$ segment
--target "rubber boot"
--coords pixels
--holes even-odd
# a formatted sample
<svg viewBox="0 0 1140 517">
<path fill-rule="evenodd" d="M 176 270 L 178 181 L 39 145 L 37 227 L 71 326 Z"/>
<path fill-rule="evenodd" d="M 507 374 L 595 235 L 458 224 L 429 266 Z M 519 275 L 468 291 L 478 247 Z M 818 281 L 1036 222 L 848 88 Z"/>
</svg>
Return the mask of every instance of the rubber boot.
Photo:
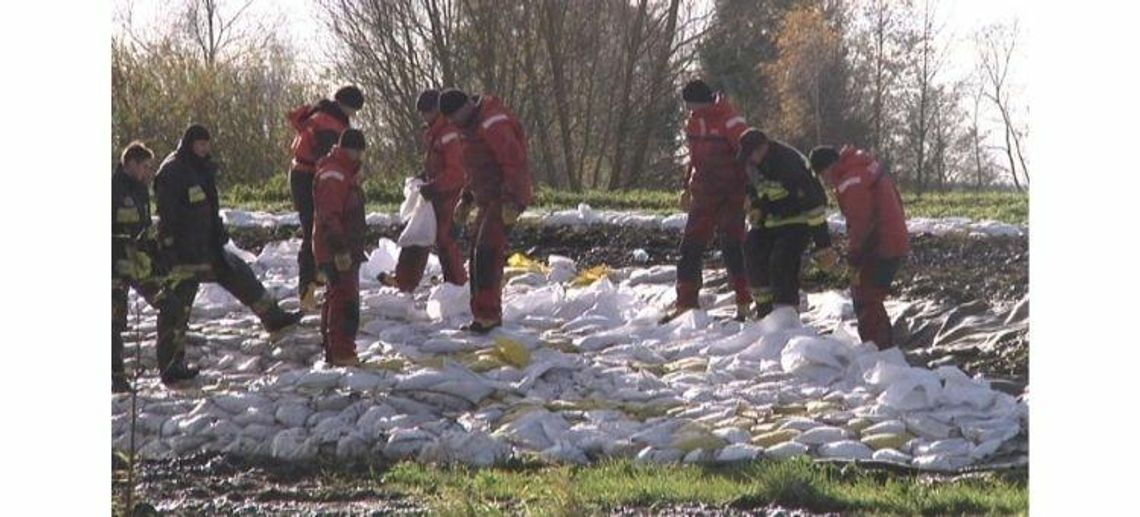
<svg viewBox="0 0 1140 517">
<path fill-rule="evenodd" d="M 461 330 L 479 334 L 485 334 L 489 333 L 496 328 L 502 325 L 501 320 L 479 320 L 477 319 L 461 327 Z"/>
<path fill-rule="evenodd" d="M 163 384 L 168 386 L 183 381 L 191 380 L 198 376 L 200 370 L 195 366 L 186 365 L 184 358 L 178 358 L 168 367 L 161 373 L 161 380 Z"/>
<path fill-rule="evenodd" d="M 271 334 L 277 333 L 300 322 L 303 317 L 303 313 L 299 311 L 287 312 L 283 310 L 275 302 L 262 312 L 258 314 L 264 329 Z"/>
</svg>

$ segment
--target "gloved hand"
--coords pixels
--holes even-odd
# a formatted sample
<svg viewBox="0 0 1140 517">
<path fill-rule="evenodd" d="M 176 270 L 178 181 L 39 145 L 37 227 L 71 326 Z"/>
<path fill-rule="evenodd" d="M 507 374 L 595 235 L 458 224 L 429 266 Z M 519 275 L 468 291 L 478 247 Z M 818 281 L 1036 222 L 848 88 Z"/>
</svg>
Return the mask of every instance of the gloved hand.
<svg viewBox="0 0 1140 517">
<path fill-rule="evenodd" d="M 505 225 L 510 226 L 514 225 L 517 221 L 522 210 L 518 206 L 513 203 L 508 202 L 503 204 L 502 211 L 502 218 Z"/>
<path fill-rule="evenodd" d="M 747 215 L 747 221 L 752 228 L 758 228 L 762 226 L 765 218 L 765 215 L 762 208 L 759 204 L 749 204 Z"/>
<path fill-rule="evenodd" d="M 338 272 L 348 272 L 352 265 L 352 259 L 350 253 L 344 252 L 346 253 L 339 253 L 334 256 L 334 261 L 336 268 Z"/>
<path fill-rule="evenodd" d="M 459 202 L 456 205 L 453 215 L 453 222 L 456 227 L 466 225 L 471 218 L 471 216 L 473 209 L 473 204 L 465 198 L 461 198 Z"/>
<path fill-rule="evenodd" d="M 691 207 L 691 195 L 690 190 L 686 189 L 681 192 L 679 198 L 678 205 L 681 210 L 685 212 L 689 211 Z"/>
<path fill-rule="evenodd" d="M 151 277 L 153 273 L 152 262 L 150 258 L 146 253 L 138 252 L 131 253 L 133 261 L 135 278 L 141 280 L 146 279 Z"/>
<path fill-rule="evenodd" d="M 829 273 L 835 271 L 839 258 L 837 252 L 831 247 L 826 247 L 815 251 L 812 257 L 818 267 L 825 272 Z"/>
</svg>

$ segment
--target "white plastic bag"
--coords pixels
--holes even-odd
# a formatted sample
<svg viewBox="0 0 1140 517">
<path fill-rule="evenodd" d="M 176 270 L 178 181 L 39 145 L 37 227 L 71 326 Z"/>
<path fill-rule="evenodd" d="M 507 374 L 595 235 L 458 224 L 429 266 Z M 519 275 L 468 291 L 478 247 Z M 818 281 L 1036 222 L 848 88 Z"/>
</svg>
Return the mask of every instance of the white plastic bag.
<svg viewBox="0 0 1140 517">
<path fill-rule="evenodd" d="M 430 246 L 435 243 L 437 222 L 432 204 L 419 193 L 419 187 L 424 183 L 416 178 L 409 178 L 405 184 L 405 200 L 401 206 L 401 216 L 406 222 L 405 227 L 398 239 L 397 243 L 400 247 L 419 246 Z"/>
</svg>

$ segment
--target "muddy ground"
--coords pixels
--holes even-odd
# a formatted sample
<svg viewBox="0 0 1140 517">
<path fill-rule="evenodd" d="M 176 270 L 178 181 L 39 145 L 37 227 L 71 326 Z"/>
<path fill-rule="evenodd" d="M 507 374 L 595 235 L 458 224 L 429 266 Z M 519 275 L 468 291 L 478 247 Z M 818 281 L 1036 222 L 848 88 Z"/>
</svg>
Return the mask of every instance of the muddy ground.
<svg viewBox="0 0 1140 517">
<path fill-rule="evenodd" d="M 912 253 L 896 280 L 896 293 L 911 299 L 933 299 L 958 306 L 978 299 L 989 304 L 1017 301 L 1028 292 L 1028 237 L 985 237 L 918 235 L 911 238 Z M 678 260 L 680 232 L 627 226 L 599 225 L 584 227 L 520 225 L 511 234 L 511 249 L 542 259 L 551 254 L 568 256 L 583 266 L 603 264 L 615 267 L 673 264 Z M 248 228 L 231 230 L 236 244 L 257 254 L 266 242 L 298 236 L 299 230 L 292 228 L 263 229 Z M 803 285 L 806 290 L 843 287 L 844 283 L 840 277 L 824 275 L 808 267 Z M 400 230 L 399 226 L 370 227 L 367 242 L 376 242 L 383 237 L 395 240 Z M 719 261 L 715 242 L 707 256 L 706 266 L 718 267 Z M 638 249 L 646 250 L 649 262 L 635 262 L 632 252 Z M 834 244 L 841 249 L 847 243 L 842 235 L 833 235 Z"/>
<path fill-rule="evenodd" d="M 185 458 L 140 463 L 137 499 L 146 502 L 133 513 L 146 516 L 153 503 L 161 514 L 196 515 L 417 515 L 429 513 L 421 503 L 385 489 L 379 481 L 384 466 L 308 464 L 290 464 L 265 460 L 255 461 L 208 453 Z M 982 311 L 1010 305 L 1026 296 L 1028 289 L 1028 237 L 992 237 L 980 239 L 957 236 L 920 235 L 912 238 L 912 256 L 896 280 L 896 294 L 911 299 L 928 299 L 969 311 Z M 670 264 L 676 261 L 680 233 L 640 228 L 600 225 L 580 228 L 521 226 L 512 234 L 512 249 L 541 259 L 550 254 L 565 255 L 586 266 L 604 263 L 612 267 Z M 924 363 L 949 362 L 971 373 L 982 372 L 993 378 L 1010 380 L 1015 393 L 1028 381 L 1028 340 L 1023 332 L 1005 339 L 997 350 L 982 354 L 926 355 L 920 348 L 909 353 Z M 720 507 L 696 504 L 612 509 L 614 515 L 812 515 L 759 503 Z M 257 253 L 265 243 L 294 236 L 296 229 L 232 229 L 233 238 L 240 247 Z M 823 274 L 809 267 L 805 273 L 804 289 L 843 288 L 843 278 Z M 121 501 L 125 480 L 122 461 L 116 458 L 112 485 L 115 499 Z M 371 228 L 368 242 L 398 236 L 399 227 Z M 632 251 L 641 248 L 649 254 L 649 262 L 634 262 Z M 715 252 L 710 252 L 706 266 L 720 266 Z M 835 236 L 837 245 L 844 245 L 842 236 Z"/>
</svg>

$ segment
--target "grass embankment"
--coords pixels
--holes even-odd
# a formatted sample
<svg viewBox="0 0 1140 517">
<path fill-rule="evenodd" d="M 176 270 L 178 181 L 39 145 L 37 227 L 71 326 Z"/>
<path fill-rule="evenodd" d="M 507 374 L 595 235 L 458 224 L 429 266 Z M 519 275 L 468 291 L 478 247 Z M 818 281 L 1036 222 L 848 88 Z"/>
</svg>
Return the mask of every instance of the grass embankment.
<svg viewBox="0 0 1140 517">
<path fill-rule="evenodd" d="M 1028 510 L 1027 472 L 969 474 L 955 478 L 892 473 L 849 466 L 814 464 L 804 459 L 784 461 L 757 461 L 734 466 L 706 467 L 687 465 L 647 465 L 625 460 L 605 462 L 586 467 L 566 466 L 519 465 L 509 468 L 478 469 L 427 466 L 415 463 L 401 463 L 367 480 L 358 475 L 328 474 L 327 489 L 339 491 L 363 488 L 361 482 L 394 494 L 405 495 L 426 505 L 432 514 L 456 515 L 509 513 L 514 514 L 577 515 L 601 513 L 620 508 L 663 509 L 679 505 L 702 504 L 743 509 L 756 509 L 771 506 L 815 512 L 842 512 L 886 514 L 1025 514 Z"/>
<path fill-rule="evenodd" d="M 1017 224 L 1028 224 L 1028 194 L 1005 191 L 951 191 L 918 195 L 912 192 L 905 192 L 902 197 L 909 217 L 965 217 L 976 220 L 988 219 Z M 677 211 L 678 192 L 650 190 L 570 192 L 539 187 L 536 192 L 535 208 L 544 209 L 570 209 L 583 202 L 595 209 L 624 210 L 636 210 L 659 213 L 672 213 Z M 292 210 L 287 177 L 282 174 L 274 176 L 262 184 L 233 186 L 223 191 L 223 205 L 250 210 L 279 212 Z M 364 182 L 369 212 L 391 212 L 396 210 L 403 199 L 402 181 L 369 179 Z"/>
</svg>

